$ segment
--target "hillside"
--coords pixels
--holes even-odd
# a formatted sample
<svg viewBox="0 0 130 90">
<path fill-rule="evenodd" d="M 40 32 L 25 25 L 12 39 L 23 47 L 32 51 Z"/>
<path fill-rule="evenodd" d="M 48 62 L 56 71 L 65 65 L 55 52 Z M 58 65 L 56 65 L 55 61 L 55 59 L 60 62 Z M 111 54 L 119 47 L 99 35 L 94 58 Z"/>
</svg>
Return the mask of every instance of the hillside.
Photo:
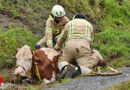
<svg viewBox="0 0 130 90">
<path fill-rule="evenodd" d="M 20 47 L 24 45 L 25 44 L 27 44 L 33 48 L 34 51 L 34 46 L 39 39 L 44 36 L 44 29 L 46 20 L 51 11 L 51 9 L 53 5 L 58 4 L 62 5 L 65 9 L 69 18 L 72 19 L 73 16 L 78 13 L 82 13 L 86 16 L 88 21 L 90 21 L 93 25 L 95 30 L 94 43 L 93 48 L 94 48 L 100 51 L 100 52 L 103 56 L 108 62 L 108 64 L 114 67 L 121 67 L 130 64 L 130 27 L 130 1 L 128 0 L 0 0 L 0 68 L 7 68 L 14 67 L 15 65 L 15 61 L 16 47 Z"/>
</svg>

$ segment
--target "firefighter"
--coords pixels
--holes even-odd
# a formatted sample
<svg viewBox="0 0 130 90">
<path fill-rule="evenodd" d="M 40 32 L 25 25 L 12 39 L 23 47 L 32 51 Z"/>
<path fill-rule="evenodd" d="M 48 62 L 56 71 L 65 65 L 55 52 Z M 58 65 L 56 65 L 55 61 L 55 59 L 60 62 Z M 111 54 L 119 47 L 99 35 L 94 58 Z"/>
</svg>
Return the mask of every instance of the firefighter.
<svg viewBox="0 0 130 90">
<path fill-rule="evenodd" d="M 57 40 L 58 36 L 61 32 L 63 29 L 65 25 L 65 24 L 69 22 L 69 20 L 66 16 L 65 17 L 66 13 L 64 9 L 61 5 L 54 5 L 52 9 L 51 15 L 49 15 L 49 17 L 46 22 L 45 35 L 35 46 L 36 49 L 38 49 L 42 47 L 46 47 L 53 48 L 53 47 L 55 44 Z"/>
<path fill-rule="evenodd" d="M 93 27 L 86 19 L 85 21 L 85 16 L 81 14 L 78 14 L 74 16 L 73 20 L 72 20 L 66 24 L 65 28 L 62 33 L 61 33 L 59 38 L 55 46 L 55 49 L 58 50 L 62 47 L 61 46 L 64 42 L 65 40 L 65 47 L 63 48 L 63 52 L 61 57 L 60 58 L 58 65 L 59 69 L 63 71 L 64 66 L 68 65 L 70 61 L 76 60 L 76 61 L 78 64 L 80 68 L 81 72 L 82 73 L 89 74 L 87 73 L 92 73 L 93 70 L 92 70 L 94 66 L 95 66 L 99 63 L 103 63 L 104 61 L 102 57 L 97 50 L 91 50 L 90 46 L 91 46 L 92 41 L 93 37 Z"/>
</svg>

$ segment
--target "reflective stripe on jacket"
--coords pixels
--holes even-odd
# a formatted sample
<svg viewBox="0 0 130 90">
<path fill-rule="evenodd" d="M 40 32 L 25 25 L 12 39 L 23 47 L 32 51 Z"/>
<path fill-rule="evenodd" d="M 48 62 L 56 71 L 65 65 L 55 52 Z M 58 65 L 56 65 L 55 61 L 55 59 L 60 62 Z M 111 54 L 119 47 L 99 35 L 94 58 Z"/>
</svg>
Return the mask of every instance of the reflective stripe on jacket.
<svg viewBox="0 0 130 90">
<path fill-rule="evenodd" d="M 85 38 L 91 41 L 91 36 L 90 27 L 89 27 L 87 22 L 86 24 L 86 29 L 85 33 L 79 34 L 81 33 L 74 33 L 74 29 L 73 22 L 75 21 L 71 21 L 69 33 L 68 37 L 78 36 L 84 38 Z M 82 20 L 82 19 L 81 18 L 81 20 Z"/>
<path fill-rule="evenodd" d="M 75 38 L 80 37 L 82 40 L 82 38 L 87 39 L 91 42 L 92 40 L 93 32 L 93 28 L 91 24 L 87 21 L 83 19 L 75 19 L 66 24 L 65 28 L 60 35 L 60 39 L 59 37 L 58 41 L 56 45 L 56 49 L 60 48 L 61 46 L 64 42 L 66 39 L 66 41 L 71 38 Z"/>
</svg>

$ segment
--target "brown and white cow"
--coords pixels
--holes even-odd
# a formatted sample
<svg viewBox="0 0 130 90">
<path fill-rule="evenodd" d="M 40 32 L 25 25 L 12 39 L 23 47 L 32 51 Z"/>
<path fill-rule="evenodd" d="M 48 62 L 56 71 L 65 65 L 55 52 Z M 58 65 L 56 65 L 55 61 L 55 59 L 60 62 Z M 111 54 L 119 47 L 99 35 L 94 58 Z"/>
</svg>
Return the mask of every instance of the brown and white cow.
<svg viewBox="0 0 130 90">
<path fill-rule="evenodd" d="M 36 76 L 35 67 L 34 63 L 37 63 L 38 68 L 40 76 L 44 84 L 47 84 L 52 82 L 56 80 L 56 75 L 59 73 L 58 64 L 59 53 L 53 49 L 49 48 L 43 48 L 36 50 L 32 52 L 30 47 L 26 45 L 23 46 L 23 47 L 17 50 L 18 51 L 16 55 L 16 66 L 17 68 L 15 70 L 14 75 L 23 77 L 27 76 L 28 77 L 32 77 L 32 79 L 38 80 L 38 77 Z"/>
</svg>

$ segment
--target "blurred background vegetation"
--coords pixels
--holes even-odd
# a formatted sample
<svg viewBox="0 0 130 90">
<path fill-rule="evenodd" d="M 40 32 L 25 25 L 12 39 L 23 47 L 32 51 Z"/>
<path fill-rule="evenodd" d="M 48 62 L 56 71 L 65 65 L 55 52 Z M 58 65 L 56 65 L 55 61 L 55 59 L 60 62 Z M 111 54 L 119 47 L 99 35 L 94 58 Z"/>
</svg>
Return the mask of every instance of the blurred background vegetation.
<svg viewBox="0 0 130 90">
<path fill-rule="evenodd" d="M 94 42 L 93 48 L 99 50 L 103 57 L 107 60 L 109 65 L 114 67 L 116 68 L 124 66 L 128 64 L 130 64 L 130 1 L 128 0 L 0 0 L 0 68 L 8 68 L 15 67 L 15 61 L 16 49 L 17 47 L 21 47 L 25 44 L 30 45 L 34 51 L 34 46 L 39 39 L 44 36 L 44 33 L 45 23 L 47 19 L 49 14 L 51 13 L 51 9 L 55 4 L 59 4 L 63 6 L 64 7 L 67 14 L 65 15 L 68 16 L 71 20 L 74 15 L 78 13 L 82 13 L 86 16 L 88 21 L 92 23 L 95 31 Z"/>
</svg>

